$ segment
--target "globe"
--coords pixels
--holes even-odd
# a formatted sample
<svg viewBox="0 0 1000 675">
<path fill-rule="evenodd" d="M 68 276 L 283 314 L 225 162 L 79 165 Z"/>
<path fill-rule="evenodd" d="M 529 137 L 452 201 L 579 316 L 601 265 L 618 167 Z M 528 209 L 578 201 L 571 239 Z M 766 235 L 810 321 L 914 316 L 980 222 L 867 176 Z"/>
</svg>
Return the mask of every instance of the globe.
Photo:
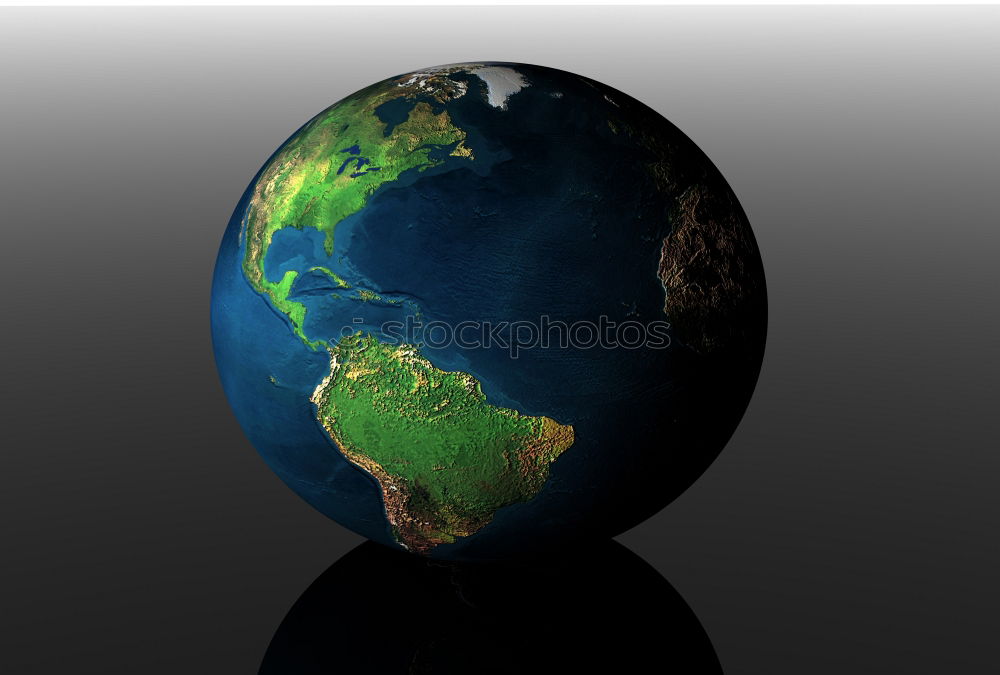
<svg viewBox="0 0 1000 675">
<path fill-rule="evenodd" d="M 766 292 L 760 253 L 746 217 L 725 179 L 693 142 L 658 113 L 622 92 L 580 75 L 535 65 L 484 62 L 437 66 L 386 79 L 346 97 L 309 120 L 269 158 L 242 195 L 222 239 L 212 285 L 211 320 L 215 358 L 226 396 L 245 434 L 279 478 L 320 512 L 377 543 L 427 556 L 458 561 L 501 559 L 592 543 L 630 528 L 668 504 L 697 479 L 726 444 L 746 409 L 761 366 L 766 330 Z"/>
</svg>

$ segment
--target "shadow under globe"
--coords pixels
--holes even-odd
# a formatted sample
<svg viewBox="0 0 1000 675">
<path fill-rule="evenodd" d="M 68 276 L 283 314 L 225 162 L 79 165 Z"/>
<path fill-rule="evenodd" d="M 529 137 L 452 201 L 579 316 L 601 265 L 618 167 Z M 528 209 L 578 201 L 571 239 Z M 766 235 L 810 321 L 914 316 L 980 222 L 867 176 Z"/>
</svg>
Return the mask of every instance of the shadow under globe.
<svg viewBox="0 0 1000 675">
<path fill-rule="evenodd" d="M 723 672 L 711 642 L 689 605 L 654 568 L 623 546 L 610 540 L 596 545 L 586 554 L 524 561 L 463 564 L 422 559 L 369 542 L 360 545 L 328 568 L 298 599 L 274 634 L 259 671 L 263 675 L 293 675 L 301 673 L 458 674 L 593 672 L 640 672 L 683 667 L 684 672 L 707 674 Z"/>
</svg>

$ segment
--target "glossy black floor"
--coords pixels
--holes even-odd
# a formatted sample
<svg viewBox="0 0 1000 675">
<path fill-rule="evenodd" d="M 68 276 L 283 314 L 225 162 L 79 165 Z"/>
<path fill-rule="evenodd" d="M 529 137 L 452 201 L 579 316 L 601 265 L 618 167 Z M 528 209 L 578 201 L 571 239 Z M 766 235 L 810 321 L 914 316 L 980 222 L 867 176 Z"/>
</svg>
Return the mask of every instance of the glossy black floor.
<svg viewBox="0 0 1000 675">
<path fill-rule="evenodd" d="M 608 541 L 571 556 L 504 564 L 452 564 L 423 560 L 370 542 L 360 545 L 330 567 L 303 593 L 279 626 L 264 657 L 260 672 L 267 675 L 287 675 L 344 672 L 447 674 L 639 673 L 652 669 L 663 673 L 675 668 L 707 675 L 722 672 L 712 644 L 689 606 L 659 573 L 619 543 Z"/>
<path fill-rule="evenodd" d="M 649 655 L 669 673 L 672 626 L 691 627 L 670 586 L 690 605 L 727 675 L 795 675 L 988 673 L 996 670 L 997 544 L 1000 345 L 997 184 L 1000 171 L 999 8 L 990 7 L 721 7 L 351 8 L 0 9 L 0 272 L 5 290 L 0 321 L 0 674 L 255 673 L 289 609 L 327 567 L 317 593 L 352 582 L 336 573 L 375 552 L 348 553 L 363 541 L 305 505 L 269 471 L 243 436 L 222 394 L 212 360 L 208 321 L 210 277 L 223 229 L 250 176 L 295 127 L 341 96 L 384 77 L 427 65 L 483 58 L 538 63 L 578 72 L 615 86 L 662 112 L 697 143 L 723 172 L 747 213 L 762 251 L 770 299 L 767 349 L 756 393 L 731 442 L 703 476 L 668 508 L 617 539 L 646 562 L 602 572 L 583 554 L 554 580 L 501 576 L 502 598 L 470 590 L 473 606 L 442 590 L 442 575 L 407 567 L 327 601 L 330 622 L 345 622 L 359 649 L 333 634 L 325 644 L 349 657 L 394 658 L 402 652 L 447 665 L 438 644 L 493 668 L 540 628 L 553 631 L 527 647 L 541 659 L 608 655 L 623 642 L 622 659 Z M 294 618 L 290 619 L 307 643 L 322 626 Z M 395 587 L 399 602 L 365 605 Z M 661 608 L 645 623 L 633 611 Z"/>
</svg>

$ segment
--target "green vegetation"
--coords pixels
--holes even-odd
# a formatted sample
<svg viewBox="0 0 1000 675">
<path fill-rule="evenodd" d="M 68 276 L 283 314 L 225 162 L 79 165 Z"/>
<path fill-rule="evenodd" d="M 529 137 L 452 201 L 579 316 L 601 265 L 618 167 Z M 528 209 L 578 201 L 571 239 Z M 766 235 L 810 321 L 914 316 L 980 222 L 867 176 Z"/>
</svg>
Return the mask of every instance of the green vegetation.
<svg viewBox="0 0 1000 675">
<path fill-rule="evenodd" d="M 352 287 L 343 278 L 325 267 L 319 266 L 314 266 L 309 269 L 310 272 L 316 271 L 325 275 L 333 281 L 338 288 L 350 289 Z"/>
<path fill-rule="evenodd" d="M 331 373 L 313 393 L 320 421 L 348 459 L 372 474 L 380 482 L 389 520 L 400 542 L 413 550 L 424 551 L 460 536 L 469 536 L 488 522 L 499 507 L 533 498 L 547 478 L 550 464 L 573 443 L 573 428 L 545 417 L 532 417 L 488 404 L 478 381 L 467 373 L 438 370 L 409 345 L 391 346 L 360 334 L 344 338 L 331 352 Z"/>
<path fill-rule="evenodd" d="M 245 275 L 255 289 L 268 295 L 276 308 L 287 316 L 296 335 L 312 348 L 319 348 L 323 342 L 309 339 L 302 330 L 306 306 L 287 297 L 298 273 L 289 270 L 279 282 L 268 281 L 264 273 L 264 263 L 274 232 L 286 227 L 313 227 L 324 233 L 326 253 L 333 254 L 335 228 L 344 218 L 362 209 L 371 195 L 379 186 L 395 180 L 405 171 L 412 169 L 422 170 L 442 162 L 429 156 L 433 150 L 444 148 L 452 155 L 471 159 L 471 152 L 464 146 L 465 132 L 453 125 L 446 110 L 436 114 L 426 101 L 415 102 L 406 121 L 395 126 L 389 135 L 385 136 L 386 126 L 374 112 L 378 106 L 395 98 L 431 92 L 439 99 L 450 95 L 443 84 L 436 90 L 433 84 L 382 82 L 332 106 L 309 122 L 270 161 L 256 183 L 248 209 L 244 234 L 246 249 L 243 265 Z"/>
</svg>

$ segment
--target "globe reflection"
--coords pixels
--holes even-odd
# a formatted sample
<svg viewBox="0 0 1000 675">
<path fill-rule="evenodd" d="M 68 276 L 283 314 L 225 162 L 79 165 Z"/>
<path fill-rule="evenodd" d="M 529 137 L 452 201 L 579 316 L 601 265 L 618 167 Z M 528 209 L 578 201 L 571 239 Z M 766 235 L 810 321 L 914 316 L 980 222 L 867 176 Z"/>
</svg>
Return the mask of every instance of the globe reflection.
<svg viewBox="0 0 1000 675">
<path fill-rule="evenodd" d="M 679 670 L 689 673 L 722 673 L 713 646 L 692 610 L 657 571 L 619 543 L 608 541 L 594 546 L 587 554 L 537 560 L 491 564 L 454 564 L 422 559 L 369 542 L 358 546 L 326 570 L 298 599 L 278 628 L 266 652 L 259 672 L 263 674 L 333 673 L 420 674 L 622 673 Z"/>
</svg>

